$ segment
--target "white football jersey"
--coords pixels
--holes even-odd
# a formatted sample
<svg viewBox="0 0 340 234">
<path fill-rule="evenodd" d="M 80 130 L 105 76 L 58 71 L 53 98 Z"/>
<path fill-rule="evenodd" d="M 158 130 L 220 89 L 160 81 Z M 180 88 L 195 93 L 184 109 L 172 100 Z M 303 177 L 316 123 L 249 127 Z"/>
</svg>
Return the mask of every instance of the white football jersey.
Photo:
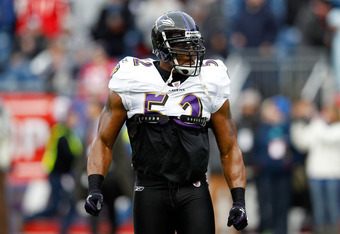
<svg viewBox="0 0 340 234">
<path fill-rule="evenodd" d="M 173 86 L 168 85 L 164 88 L 165 83 L 156 67 L 154 65 L 155 60 L 151 59 L 140 59 L 132 57 L 124 57 L 117 65 L 111 75 L 108 87 L 120 96 L 129 118 L 137 114 L 160 114 L 169 116 L 192 115 L 192 116 L 205 117 L 209 120 L 211 114 L 217 111 L 228 98 L 230 94 L 230 79 L 226 67 L 222 61 L 218 60 L 204 60 L 201 70 L 201 80 L 199 76 L 191 76 L 182 83 L 174 81 Z M 205 89 L 207 90 L 209 95 L 206 94 Z"/>
</svg>

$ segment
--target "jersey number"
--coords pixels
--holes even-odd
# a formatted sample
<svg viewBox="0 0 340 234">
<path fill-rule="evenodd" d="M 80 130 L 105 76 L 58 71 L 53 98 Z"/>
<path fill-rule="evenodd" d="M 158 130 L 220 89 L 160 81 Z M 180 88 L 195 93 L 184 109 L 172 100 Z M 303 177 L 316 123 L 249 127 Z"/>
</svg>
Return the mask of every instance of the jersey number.
<svg viewBox="0 0 340 234">
<path fill-rule="evenodd" d="M 145 103 L 144 114 L 161 114 L 162 116 L 162 113 L 158 111 L 151 109 L 156 105 L 161 106 L 165 105 L 168 99 L 168 95 L 166 94 L 161 94 L 156 97 L 155 95 L 157 94 L 153 93 L 146 93 L 145 98 Z M 190 105 L 191 109 L 191 114 L 189 115 L 200 117 L 202 116 L 202 104 L 200 100 L 196 95 L 192 94 L 187 94 L 186 93 L 179 104 L 183 110 L 186 110 Z"/>
</svg>

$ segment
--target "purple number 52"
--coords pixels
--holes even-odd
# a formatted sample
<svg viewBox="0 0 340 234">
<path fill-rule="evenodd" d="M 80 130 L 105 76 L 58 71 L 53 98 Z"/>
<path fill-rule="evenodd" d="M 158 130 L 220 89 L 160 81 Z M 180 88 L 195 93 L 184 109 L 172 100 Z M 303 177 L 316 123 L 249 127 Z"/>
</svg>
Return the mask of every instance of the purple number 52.
<svg viewBox="0 0 340 234">
<path fill-rule="evenodd" d="M 157 105 L 160 106 L 164 106 L 166 103 L 169 97 L 167 94 L 160 94 L 157 98 L 155 93 L 146 93 L 145 96 L 145 103 L 144 114 L 162 114 L 161 112 L 153 109 L 153 106 Z M 190 106 L 191 107 L 191 111 L 190 115 L 200 117 L 202 116 L 202 104 L 200 98 L 195 95 L 191 93 L 183 96 L 182 100 L 178 103 L 184 111 L 185 110 Z"/>
</svg>

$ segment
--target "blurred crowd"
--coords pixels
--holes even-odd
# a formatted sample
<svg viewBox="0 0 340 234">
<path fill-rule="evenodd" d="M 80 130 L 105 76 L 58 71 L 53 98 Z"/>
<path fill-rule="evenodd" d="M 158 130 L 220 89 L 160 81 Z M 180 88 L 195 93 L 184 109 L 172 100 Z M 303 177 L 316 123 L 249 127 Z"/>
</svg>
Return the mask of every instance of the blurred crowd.
<svg viewBox="0 0 340 234">
<path fill-rule="evenodd" d="M 64 96 L 82 106 L 78 110 L 79 126 L 73 126 L 84 148 L 74 155 L 77 163 L 64 172 L 74 175 L 74 188 L 68 194 L 80 193 L 77 198 L 84 198 L 86 187 L 83 182 L 87 149 L 95 134 L 99 115 L 107 97 L 108 90 L 107 86 L 111 73 L 119 60 L 127 56 L 155 58 L 151 50 L 151 28 L 157 17 L 169 10 L 182 10 L 191 15 L 197 23 L 205 39 L 206 58 L 226 60 L 230 54 L 250 49 L 262 56 L 288 56 L 293 49 L 304 47 L 322 47 L 326 49 L 332 72 L 334 93 L 340 95 L 340 1 L 334 0 L 111 0 L 1 0 L 0 5 L 0 92 L 41 92 Z M 278 94 L 268 97 L 253 87 L 244 87 L 236 103 L 241 113 L 239 118 L 235 119 L 238 126 L 238 141 L 244 153 L 248 182 L 256 187 L 258 207 L 255 212 L 260 219 L 254 226 L 250 222 L 249 232 L 268 233 L 288 233 L 288 215 L 292 206 L 300 206 L 307 212 L 300 231 L 314 231 L 318 233 L 338 233 L 340 206 L 340 98 L 336 95 L 324 103 L 315 103 L 311 100 L 293 99 Z M 110 170 L 114 175 L 103 191 L 114 195 L 106 197 L 111 208 L 108 212 L 114 230 L 118 220 L 113 209 L 114 200 L 122 194 L 131 198 L 132 178 L 130 174 L 128 141 L 124 129 L 117 144 L 119 155 Z M 0 119 L 0 153 L 4 148 L 8 131 L 5 117 Z M 3 183 L 9 162 L 0 162 L 0 204 L 3 200 Z M 6 223 L 5 214 L 0 214 L 0 227 L 6 227 Z M 97 220 L 91 220 L 94 234 L 98 225 Z M 53 144 L 64 138 L 62 133 Z M 220 171 L 211 165 L 211 172 Z M 3 113 L 0 101 L 0 118 Z M 26 218 L 27 223 L 34 216 Z M 0 160 L 5 161 L 5 157 L 0 156 Z M 74 204 L 70 198 L 72 210 Z"/>
<path fill-rule="evenodd" d="M 39 90 L 81 97 L 96 96 L 106 91 L 106 82 L 113 67 L 120 59 L 127 55 L 143 58 L 153 56 L 151 52 L 150 29 L 158 16 L 167 11 L 175 9 L 186 11 L 195 19 L 204 37 L 207 50 L 206 57 L 226 59 L 230 53 L 250 48 L 259 50 L 261 54 L 280 53 L 288 53 L 292 48 L 302 46 L 320 46 L 330 49 L 331 62 L 334 66 L 334 76 L 339 80 L 338 62 L 340 50 L 338 29 L 339 21 L 339 4 L 337 0 L 212 0 L 208 1 L 178 0 L 101 0 L 95 1 L 83 0 L 3 0 L 0 5 L 1 16 L 0 21 L 1 54 L 0 61 L 0 78 L 1 90 L 7 91 L 24 90 Z"/>
<path fill-rule="evenodd" d="M 340 213 L 340 128 L 340 98 L 332 100 L 319 107 L 313 102 L 302 99 L 293 100 L 278 94 L 262 100 L 259 91 L 252 89 L 245 89 L 242 93 L 240 98 L 241 116 L 238 122 L 238 142 L 244 154 L 248 181 L 247 186 L 255 185 L 257 197 L 256 202 L 258 202 L 256 212 L 260 217 L 255 228 L 260 233 L 291 233 L 292 231 L 304 233 L 339 233 Z M 302 209 L 303 217 L 296 229 L 289 229 L 291 211 L 294 206 Z"/>
</svg>

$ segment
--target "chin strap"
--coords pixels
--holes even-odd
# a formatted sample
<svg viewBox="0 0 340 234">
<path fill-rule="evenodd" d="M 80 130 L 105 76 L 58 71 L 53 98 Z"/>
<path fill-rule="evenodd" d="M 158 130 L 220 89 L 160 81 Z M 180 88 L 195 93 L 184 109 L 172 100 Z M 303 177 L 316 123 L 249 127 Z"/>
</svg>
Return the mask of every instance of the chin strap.
<svg viewBox="0 0 340 234">
<path fill-rule="evenodd" d="M 165 83 L 161 90 L 157 92 L 158 93 L 154 96 L 157 97 L 161 94 L 161 93 L 173 79 L 172 73 L 173 74 L 174 69 L 173 67 L 170 73 L 170 75 L 168 79 Z"/>
<path fill-rule="evenodd" d="M 199 76 L 199 77 L 201 85 L 205 93 L 205 94 L 209 100 L 210 101 L 212 101 L 211 96 L 210 96 L 206 85 L 201 74 L 201 72 Z M 168 79 L 165 83 L 161 90 L 159 90 L 155 96 L 156 97 L 158 97 L 167 86 L 173 79 L 172 73 L 173 74 L 174 69 L 173 67 L 170 73 L 170 75 Z"/>
<path fill-rule="evenodd" d="M 198 69 L 197 64 L 198 62 L 196 58 L 195 62 L 194 60 L 195 64 L 191 66 L 192 65 L 188 66 L 183 66 L 179 65 L 177 58 L 173 58 L 173 63 L 176 65 L 173 67 L 176 67 L 176 71 L 180 73 L 181 74 L 188 76 L 191 76 L 196 74 Z M 183 70 L 186 70 L 187 72 L 186 74 Z"/>
</svg>

